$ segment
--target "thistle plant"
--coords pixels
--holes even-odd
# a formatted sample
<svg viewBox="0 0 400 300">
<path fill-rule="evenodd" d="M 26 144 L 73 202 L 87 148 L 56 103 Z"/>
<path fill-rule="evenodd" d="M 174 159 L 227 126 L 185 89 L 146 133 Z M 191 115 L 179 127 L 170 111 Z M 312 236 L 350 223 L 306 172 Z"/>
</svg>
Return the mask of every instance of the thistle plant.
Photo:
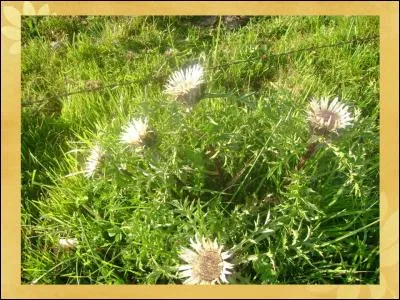
<svg viewBox="0 0 400 300">
<path fill-rule="evenodd" d="M 121 135 L 120 140 L 121 142 L 133 147 L 136 147 L 144 145 L 146 141 L 146 139 L 149 135 L 150 131 L 148 129 L 148 120 L 147 118 L 139 119 L 141 118 L 137 119 L 132 119 L 129 123 L 124 129 Z"/>
<path fill-rule="evenodd" d="M 379 93 L 379 46 L 374 39 L 348 43 L 345 39 L 358 40 L 364 34 L 379 33 L 379 19 L 324 17 L 251 18 L 246 28 L 229 32 L 221 18 L 217 27 L 207 30 L 194 29 L 177 17 L 93 18 L 68 20 L 60 16 L 34 20 L 28 16 L 21 19 L 23 52 L 21 62 L 23 100 L 35 106 L 23 106 L 21 133 L 22 170 L 21 209 L 21 282 L 47 284 L 182 284 L 186 285 L 243 284 L 317 284 L 323 283 L 376 284 L 379 278 L 379 231 L 379 185 Z M 345 81 L 343 94 L 356 96 L 365 115 L 357 122 L 357 110 L 338 98 L 312 99 L 303 117 L 298 114 L 298 101 L 310 92 L 320 93 L 319 85 L 330 92 Z M 79 37 L 58 48 L 51 41 L 60 39 L 50 36 L 53 31 Z M 40 117 L 47 102 L 63 104 L 59 114 Z M 322 144 L 329 153 L 317 161 L 315 155 Z M 345 138 L 341 133 L 355 122 L 359 123 Z M 185 67 L 175 69 L 160 82 L 166 71 L 177 65 Z M 340 144 L 324 143 L 340 135 Z M 305 42 L 315 46 L 316 55 L 307 49 Z M 293 171 L 292 163 L 299 170 L 306 165 L 309 172 Z M 307 136 L 308 142 L 303 146 L 302 136 Z M 299 147 L 305 146 L 304 152 L 298 155 Z M 57 91 L 69 92 L 57 96 Z"/>
<path fill-rule="evenodd" d="M 297 168 L 298 170 L 302 168 L 307 160 L 311 158 L 315 153 L 318 147 L 320 138 L 328 140 L 334 135 L 338 135 L 339 134 L 338 130 L 352 125 L 353 118 L 351 116 L 350 112 L 348 111 L 349 107 L 343 103 L 339 102 L 338 97 L 334 98 L 330 103 L 328 96 L 318 100 L 313 98 L 307 112 L 308 117 L 307 117 L 309 125 L 311 136 L 307 150 L 298 163 Z"/>
<path fill-rule="evenodd" d="M 91 151 L 91 153 L 87 160 L 86 165 L 86 167 L 84 171 L 84 176 L 90 178 L 88 177 L 93 177 L 99 165 L 104 157 L 104 153 L 103 152 L 99 145 L 95 145 Z"/>
<path fill-rule="evenodd" d="M 196 235 L 194 240 L 190 238 L 190 245 L 193 250 L 186 248 L 182 249 L 180 256 L 187 264 L 179 266 L 180 276 L 182 278 L 188 278 L 182 283 L 187 284 L 201 284 L 203 285 L 219 283 L 229 283 L 226 276 L 232 274 L 231 270 L 234 266 L 233 264 L 228 262 L 227 259 L 233 254 L 228 251 L 222 251 L 224 247 L 223 245 L 219 245 L 216 239 L 212 241 L 206 238 Z"/>
<path fill-rule="evenodd" d="M 167 83 L 165 87 L 165 93 L 175 97 L 175 100 L 182 102 L 186 106 L 188 110 L 191 110 L 196 103 L 200 100 L 203 94 L 204 80 L 204 71 L 203 67 L 199 64 L 194 64 L 175 72 L 170 76 Z"/>
<path fill-rule="evenodd" d="M 63 249 L 69 250 L 73 249 L 78 245 L 78 241 L 77 238 L 60 238 L 59 241 L 59 247 Z"/>
</svg>

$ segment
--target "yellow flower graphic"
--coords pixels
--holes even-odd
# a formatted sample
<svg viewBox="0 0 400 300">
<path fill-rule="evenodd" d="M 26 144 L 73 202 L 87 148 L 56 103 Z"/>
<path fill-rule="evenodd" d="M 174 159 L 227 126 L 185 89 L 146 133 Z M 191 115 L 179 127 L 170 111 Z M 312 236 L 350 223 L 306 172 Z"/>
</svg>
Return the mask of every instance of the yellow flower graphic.
<svg viewBox="0 0 400 300">
<path fill-rule="evenodd" d="M 3 35 L 9 39 L 15 41 L 11 45 L 9 51 L 12 54 L 19 54 L 21 51 L 21 15 L 49 15 L 49 7 L 46 3 L 40 7 L 36 13 L 36 11 L 33 5 L 30 1 L 25 1 L 23 4 L 22 14 L 19 10 L 12 6 L 4 6 L 3 11 L 4 16 L 9 22 L 13 26 L 2 26 L 1 31 Z"/>
</svg>

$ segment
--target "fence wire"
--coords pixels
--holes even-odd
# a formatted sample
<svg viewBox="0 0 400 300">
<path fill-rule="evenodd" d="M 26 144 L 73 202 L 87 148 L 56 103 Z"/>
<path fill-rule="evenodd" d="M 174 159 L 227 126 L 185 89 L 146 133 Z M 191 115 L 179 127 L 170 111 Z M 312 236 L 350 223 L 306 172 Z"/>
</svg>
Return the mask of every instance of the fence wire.
<svg viewBox="0 0 400 300">
<path fill-rule="evenodd" d="M 338 42 L 338 43 L 315 46 L 299 49 L 289 51 L 276 54 L 267 54 L 269 58 L 274 57 L 279 57 L 309 51 L 313 51 L 326 48 L 330 48 L 337 47 L 350 44 L 357 44 L 368 43 L 379 39 L 378 35 L 371 36 L 362 38 L 358 38 L 346 41 Z M 133 84 L 138 82 L 138 80 L 134 81 L 128 81 L 117 83 L 110 84 L 101 86 L 96 88 L 88 88 L 82 89 L 67 93 L 56 95 L 33 101 L 26 100 L 22 102 L 22 107 L 30 106 L 39 102 L 47 101 L 55 99 L 59 99 L 73 95 L 85 93 L 96 92 L 100 90 Z M 209 70 L 223 68 L 242 63 L 254 62 L 257 58 L 253 57 L 247 59 L 235 61 L 211 67 L 205 68 Z"/>
</svg>

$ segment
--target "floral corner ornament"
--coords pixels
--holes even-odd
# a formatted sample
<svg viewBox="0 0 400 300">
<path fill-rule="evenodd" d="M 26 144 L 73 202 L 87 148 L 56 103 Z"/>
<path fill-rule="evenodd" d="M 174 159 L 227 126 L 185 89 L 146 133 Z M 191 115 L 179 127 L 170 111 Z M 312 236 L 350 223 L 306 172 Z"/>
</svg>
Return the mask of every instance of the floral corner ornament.
<svg viewBox="0 0 400 300">
<path fill-rule="evenodd" d="M 3 7 L 3 15 L 11 25 L 7 26 L 2 26 L 1 31 L 4 36 L 9 39 L 13 41 L 9 49 L 10 54 L 16 55 L 21 53 L 21 16 L 28 15 L 50 15 L 49 5 L 45 4 L 40 7 L 36 10 L 32 2 L 30 1 L 24 1 L 23 6 L 21 11 L 14 7 L 9 5 Z"/>
</svg>

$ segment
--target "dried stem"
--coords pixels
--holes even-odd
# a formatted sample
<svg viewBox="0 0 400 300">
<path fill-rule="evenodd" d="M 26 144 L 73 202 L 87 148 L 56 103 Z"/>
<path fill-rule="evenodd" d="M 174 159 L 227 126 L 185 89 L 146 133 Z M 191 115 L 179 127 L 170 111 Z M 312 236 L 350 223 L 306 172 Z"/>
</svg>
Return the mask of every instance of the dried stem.
<svg viewBox="0 0 400 300">
<path fill-rule="evenodd" d="M 302 169 L 306 161 L 314 155 L 317 149 L 318 142 L 313 142 L 312 144 L 311 142 L 308 146 L 307 152 L 302 156 L 297 165 L 296 170 L 298 170 Z"/>
</svg>

